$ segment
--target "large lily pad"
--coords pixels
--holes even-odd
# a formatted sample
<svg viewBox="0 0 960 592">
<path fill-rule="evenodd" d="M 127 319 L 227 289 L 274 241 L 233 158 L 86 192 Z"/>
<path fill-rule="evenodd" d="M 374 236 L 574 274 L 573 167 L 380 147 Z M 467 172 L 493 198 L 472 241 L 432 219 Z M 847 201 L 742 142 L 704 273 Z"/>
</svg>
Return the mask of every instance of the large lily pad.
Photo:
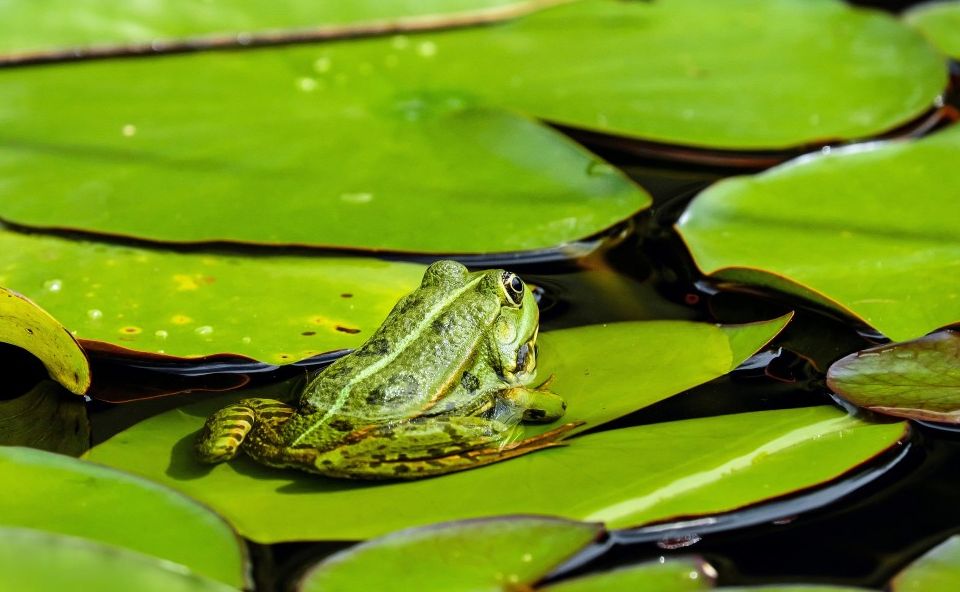
<svg viewBox="0 0 960 592">
<path fill-rule="evenodd" d="M 44 592 L 56 590 L 95 590 L 99 592 L 125 592 L 133 590 L 140 592 L 236 592 L 237 589 L 186 571 L 182 566 L 120 548 L 83 539 L 28 529 L 0 527 L 0 588 L 22 592 Z"/>
<path fill-rule="evenodd" d="M 955 0 L 945 1 L 941 0 L 934 2 L 926 2 L 906 12 L 903 17 L 907 23 L 918 30 L 948 55 L 956 59 L 960 59 L 960 1 Z"/>
<path fill-rule="evenodd" d="M 711 589 L 715 573 L 712 567 L 697 558 L 685 558 L 681 557 L 639 564 L 634 566 L 590 574 L 538 588 L 544 592 L 634 592 L 638 591 L 683 592 Z"/>
<path fill-rule="evenodd" d="M 382 55 L 367 69 L 328 72 L 323 49 L 307 48 L 202 54 L 158 60 L 126 60 L 0 71 L 0 217 L 23 225 L 71 228 L 173 242 L 234 241 L 439 253 L 504 252 L 548 248 L 596 234 L 649 205 L 649 196 L 616 171 L 555 131 L 516 114 L 485 106 L 469 91 L 405 91 L 393 82 Z M 155 109 L 156 96 L 177 97 L 163 109 Z M 429 60 L 416 54 L 405 59 Z"/>
<path fill-rule="evenodd" d="M 734 178 L 717 183 L 695 198 L 677 226 L 702 271 L 715 277 L 766 285 L 805 296 L 856 317 L 897 341 L 915 338 L 960 319 L 960 290 L 955 276 L 960 269 L 960 216 L 954 188 L 960 185 L 960 169 L 956 165 L 960 142 L 960 125 L 921 140 L 869 146 L 800 159 L 756 176 Z"/>
<path fill-rule="evenodd" d="M 399 0 L 352 0 L 348 2 L 312 2 L 308 0 L 281 0 L 266 4 L 251 0 L 224 2 L 195 2 L 190 0 L 121 2 L 98 0 L 63 0 L 41 3 L 6 1 L 0 3 L 0 53 L 30 53 L 45 49 L 95 47 L 119 44 L 160 44 L 182 38 L 226 37 L 240 33 L 246 36 L 236 43 L 250 43 L 250 32 L 267 30 L 276 35 L 279 29 L 294 29 L 300 32 L 347 25 L 352 31 L 359 25 L 368 24 L 386 28 L 404 23 L 442 25 L 445 17 L 469 18 L 471 13 L 488 18 L 497 16 L 497 9 L 514 9 L 501 11 L 506 18 L 516 10 L 530 9 L 549 2 L 513 0 L 418 0 L 414 2 Z"/>
<path fill-rule="evenodd" d="M 196 463 L 192 442 L 205 417 L 224 404 L 251 393 L 238 393 L 185 406 L 140 422 L 90 451 L 89 458 L 158 479 L 214 506 L 239 527 L 244 535 L 259 541 L 337 538 L 366 538 L 400 528 L 437 521 L 515 512 L 538 512 L 536 502 L 515 497 L 505 501 L 497 494 L 474 508 L 471 503 L 458 504 L 433 518 L 425 505 L 400 502 L 409 495 L 441 496 L 428 488 L 448 482 L 449 476 L 423 481 L 406 490 L 390 485 L 373 487 L 293 472 L 267 469 L 245 459 L 211 468 Z M 540 336 L 540 360 L 542 376 L 555 375 L 552 387 L 568 402 L 566 421 L 587 421 L 586 428 L 594 427 L 728 372 L 776 334 L 788 319 L 782 318 L 760 325 L 721 327 L 704 324 L 668 321 L 623 323 L 547 332 Z M 372 494 L 382 502 L 400 494 L 389 506 L 410 508 L 400 513 L 389 511 L 381 518 L 339 519 L 338 510 L 322 518 L 307 507 L 324 499 L 337 506 L 354 496 Z M 303 503 L 304 516 L 317 516 L 317 520 L 276 520 L 270 508 Z M 541 453 L 531 455 L 542 472 L 551 470 L 551 458 Z M 494 473 L 480 481 L 480 488 L 500 490 L 507 480 L 496 485 Z M 752 349 L 739 336 L 742 331 L 753 336 Z M 617 478 L 618 470 L 609 468 L 608 480 Z M 387 508 L 371 505 L 371 513 Z M 426 484 L 426 493 L 416 493 Z M 572 446 L 563 453 L 579 449 Z"/>
<path fill-rule="evenodd" d="M 180 490 L 216 509 L 245 536 L 262 543 L 297 540 L 353 540 L 378 536 L 394 530 L 441 521 L 494 516 L 505 513 L 556 515 L 572 519 L 606 522 L 611 528 L 624 528 L 681 517 L 725 512 L 822 484 L 866 462 L 906 437 L 907 423 L 870 424 L 848 416 L 831 407 L 748 413 L 620 429 L 571 438 L 566 447 L 546 450 L 474 470 L 417 481 L 368 484 L 329 479 L 290 470 L 269 469 L 242 458 L 209 470 L 194 459 L 192 445 L 205 414 L 217 406 L 214 402 L 182 408 L 145 421 L 89 451 L 90 459 L 135 472 Z"/>
<path fill-rule="evenodd" d="M 885 345 L 854 353 L 836 362 L 830 367 L 827 378 L 829 386 L 838 394 L 856 405 L 878 412 L 904 417 L 950 423 L 960 423 L 960 335 L 953 331 L 942 331 L 913 341 Z"/>
<path fill-rule="evenodd" d="M 45 380 L 34 386 L 29 392 L 12 399 L 0 399 L 0 446 L 26 446 L 77 457 L 89 448 L 91 431 L 84 401 L 71 395 L 55 382 Z"/>
<path fill-rule="evenodd" d="M 468 89 L 499 103 L 568 126 L 674 144 L 738 150 L 784 148 L 830 140 L 868 137 L 903 124 L 931 108 L 948 83 L 943 60 L 918 36 L 884 13 L 853 8 L 841 1 L 773 0 L 661 0 L 653 3 L 588 0 L 541 12 L 497 27 L 426 35 L 436 54 L 428 61 L 402 60 L 390 75 L 399 84 L 438 89 Z M 347 72 L 390 51 L 389 40 L 334 44 L 328 51 L 333 64 Z"/>
<path fill-rule="evenodd" d="M 329 558 L 309 570 L 301 580 L 297 590 L 304 592 L 405 589 L 427 592 L 485 591 L 498 592 L 510 589 L 526 589 L 595 540 L 604 532 L 601 525 L 533 517 L 514 516 L 495 519 L 453 523 L 402 531 L 348 549 Z"/>
<path fill-rule="evenodd" d="M 894 592 L 950 592 L 960 589 L 960 536 L 954 535 L 926 553 L 893 578 L 890 588 Z"/>
<path fill-rule="evenodd" d="M 358 346 L 380 324 L 396 301 L 419 283 L 424 266 L 359 258 L 270 256 L 248 257 L 215 254 L 181 253 L 123 247 L 0 231 L 0 283 L 21 291 L 56 316 L 89 349 L 106 349 L 191 358 L 216 354 L 232 354 L 277 364 L 290 363 L 319 353 Z M 65 344 L 77 348 L 63 330 L 49 330 Z M 11 318 L 17 323 L 31 318 L 21 311 Z M 13 301 L 22 310 L 22 300 L 0 297 L 0 304 Z M 23 336 L 17 344 L 29 349 Z"/>
<path fill-rule="evenodd" d="M 199 574 L 239 587 L 245 582 L 245 563 L 243 549 L 238 538 L 218 516 L 176 492 L 150 481 L 92 463 L 34 449 L 17 447 L 0 447 L 0 474 L 4 475 L 4 493 L 0 500 L 0 525 L 36 529 L 76 536 L 127 548 L 188 567 Z"/>
<path fill-rule="evenodd" d="M 37 305 L 16 292 L 0 287 L 0 342 L 8 343 L 28 351 L 41 361 L 53 379 L 75 394 L 83 394 L 90 385 L 90 368 L 85 354 L 76 341 L 60 323 Z M 0 258 L 12 255 L 8 245 L 0 244 Z M 0 272 L 0 286 L 5 285 L 7 277 Z M 25 260 L 23 265 L 36 266 L 36 260 Z"/>
</svg>

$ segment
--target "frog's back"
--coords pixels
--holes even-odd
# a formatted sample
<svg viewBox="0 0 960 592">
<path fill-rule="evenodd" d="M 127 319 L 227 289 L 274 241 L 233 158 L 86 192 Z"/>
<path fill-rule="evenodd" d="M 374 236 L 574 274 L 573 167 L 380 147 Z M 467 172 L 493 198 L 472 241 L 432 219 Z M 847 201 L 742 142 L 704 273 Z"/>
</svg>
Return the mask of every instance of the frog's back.
<svg viewBox="0 0 960 592">
<path fill-rule="evenodd" d="M 324 370 L 307 388 L 303 402 L 316 409 L 315 421 L 334 421 L 351 423 L 355 427 L 364 423 L 378 423 L 417 415 L 460 381 L 464 371 L 471 367 L 476 356 L 483 355 L 483 330 L 497 314 L 499 306 L 476 289 L 483 276 L 467 274 L 465 268 L 454 263 L 463 270 L 462 274 L 449 273 L 439 278 L 426 278 L 420 288 L 398 302 L 379 329 L 361 347 Z"/>
</svg>

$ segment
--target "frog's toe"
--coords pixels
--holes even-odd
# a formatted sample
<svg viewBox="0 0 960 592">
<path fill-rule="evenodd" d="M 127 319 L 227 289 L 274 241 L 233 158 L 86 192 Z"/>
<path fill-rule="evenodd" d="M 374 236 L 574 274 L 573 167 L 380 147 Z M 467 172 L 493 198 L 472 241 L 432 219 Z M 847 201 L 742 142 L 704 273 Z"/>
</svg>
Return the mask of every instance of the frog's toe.
<svg viewBox="0 0 960 592">
<path fill-rule="evenodd" d="M 233 405 L 220 411 L 208 418 L 195 443 L 195 449 L 197 457 L 202 462 L 214 464 L 230 460 L 236 457 L 245 438 L 252 428 L 255 420 L 254 410 L 244 405 Z"/>
</svg>

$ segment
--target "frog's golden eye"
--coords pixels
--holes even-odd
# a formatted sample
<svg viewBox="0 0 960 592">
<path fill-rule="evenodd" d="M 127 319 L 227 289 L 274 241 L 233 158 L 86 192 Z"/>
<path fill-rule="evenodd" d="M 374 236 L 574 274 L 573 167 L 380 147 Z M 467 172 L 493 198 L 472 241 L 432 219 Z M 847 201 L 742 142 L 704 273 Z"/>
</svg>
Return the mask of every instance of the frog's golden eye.
<svg viewBox="0 0 960 592">
<path fill-rule="evenodd" d="M 515 274 L 511 272 L 504 272 L 502 276 L 502 284 L 508 300 L 512 305 L 519 307 L 523 300 L 525 286 L 523 281 Z"/>
</svg>

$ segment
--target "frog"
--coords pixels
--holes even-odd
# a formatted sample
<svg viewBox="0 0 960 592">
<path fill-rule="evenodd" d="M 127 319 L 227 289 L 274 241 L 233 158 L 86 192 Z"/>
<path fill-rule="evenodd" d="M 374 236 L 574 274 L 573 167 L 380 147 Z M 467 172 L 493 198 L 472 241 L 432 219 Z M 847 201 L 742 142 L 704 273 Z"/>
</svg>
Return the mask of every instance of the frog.
<svg viewBox="0 0 960 592">
<path fill-rule="evenodd" d="M 403 480 L 432 477 L 487 465 L 565 443 L 564 438 L 582 422 L 568 422 L 529 437 L 522 437 L 524 423 L 556 423 L 567 411 L 564 399 L 548 389 L 551 378 L 535 386 L 538 356 L 539 310 L 533 290 L 515 273 L 501 269 L 471 271 L 452 259 L 429 264 L 418 287 L 398 301 L 381 324 L 364 343 L 307 380 L 295 405 L 264 398 L 245 398 L 216 412 L 207 419 L 194 444 L 199 461 L 214 464 L 234 459 L 241 451 L 261 464 L 279 468 L 295 468 L 333 478 L 376 480 Z"/>
</svg>

